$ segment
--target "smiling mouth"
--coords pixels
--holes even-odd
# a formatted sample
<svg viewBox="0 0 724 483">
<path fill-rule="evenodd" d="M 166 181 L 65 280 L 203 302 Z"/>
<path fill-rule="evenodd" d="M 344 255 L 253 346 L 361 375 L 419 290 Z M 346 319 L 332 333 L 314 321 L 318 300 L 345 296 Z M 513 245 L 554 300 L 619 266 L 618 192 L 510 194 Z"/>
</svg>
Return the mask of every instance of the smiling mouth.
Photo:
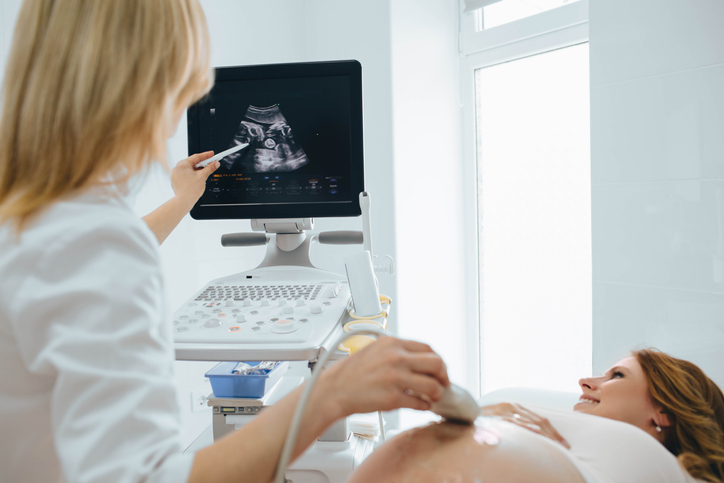
<svg viewBox="0 0 724 483">
<path fill-rule="evenodd" d="M 589 397 L 584 395 L 579 398 L 579 403 L 596 404 L 600 403 L 600 401 Z"/>
</svg>

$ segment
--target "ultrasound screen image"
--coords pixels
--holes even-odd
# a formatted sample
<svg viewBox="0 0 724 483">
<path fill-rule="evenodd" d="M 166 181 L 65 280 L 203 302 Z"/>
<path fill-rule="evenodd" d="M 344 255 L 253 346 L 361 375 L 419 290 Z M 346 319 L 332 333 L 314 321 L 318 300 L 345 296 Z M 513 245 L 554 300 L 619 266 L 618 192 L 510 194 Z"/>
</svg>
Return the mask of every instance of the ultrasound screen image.
<svg viewBox="0 0 724 483">
<path fill-rule="evenodd" d="M 287 122 L 277 104 L 267 107 L 249 106 L 245 115 L 229 148 L 242 144 L 249 144 L 249 147 L 223 158 L 221 162 L 227 170 L 232 172 L 249 173 L 282 172 L 297 170 L 310 162 L 299 144 L 295 142 L 292 129 Z"/>
<path fill-rule="evenodd" d="M 347 76 L 325 76 L 266 79 L 253 79 L 218 81 L 209 96 L 199 107 L 199 127 L 200 151 L 211 150 L 218 153 L 243 143 L 250 146 L 220 160 L 221 167 L 208 178 L 206 191 L 199 201 L 200 206 L 254 205 L 343 202 L 353 196 L 351 178 L 351 89 Z"/>
</svg>

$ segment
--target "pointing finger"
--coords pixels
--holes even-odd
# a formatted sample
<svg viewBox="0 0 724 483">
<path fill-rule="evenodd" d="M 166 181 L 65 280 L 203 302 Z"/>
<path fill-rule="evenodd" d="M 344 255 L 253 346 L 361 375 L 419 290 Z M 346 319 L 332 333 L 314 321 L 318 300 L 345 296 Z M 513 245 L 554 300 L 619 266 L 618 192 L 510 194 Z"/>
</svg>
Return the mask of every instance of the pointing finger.
<svg viewBox="0 0 724 483">
<path fill-rule="evenodd" d="M 204 161 L 214 155 L 214 151 L 205 151 L 207 152 L 198 153 L 191 156 L 187 159 L 187 163 L 193 167 L 200 162 Z"/>
<path fill-rule="evenodd" d="M 220 167 L 220 165 L 219 161 L 215 161 L 215 162 L 209 164 L 201 169 L 200 171 L 205 178 L 206 178 Z"/>
</svg>

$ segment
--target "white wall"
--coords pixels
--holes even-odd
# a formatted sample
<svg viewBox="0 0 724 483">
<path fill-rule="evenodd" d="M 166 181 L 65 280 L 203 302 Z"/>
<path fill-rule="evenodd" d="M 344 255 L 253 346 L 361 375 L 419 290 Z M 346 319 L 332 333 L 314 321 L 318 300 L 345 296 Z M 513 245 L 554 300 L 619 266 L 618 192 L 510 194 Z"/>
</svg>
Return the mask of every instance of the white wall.
<svg viewBox="0 0 724 483">
<path fill-rule="evenodd" d="M 452 380 L 476 391 L 477 387 L 469 376 L 475 371 L 476 362 L 466 342 L 477 340 L 477 319 L 468 318 L 465 305 L 466 289 L 464 284 L 462 178 L 462 108 L 460 92 L 460 58 L 458 54 L 457 23 L 458 0 L 396 0 L 391 2 L 392 20 L 392 64 L 393 94 L 395 195 L 397 239 L 399 333 L 402 337 L 426 341 L 444 357 Z"/>
<path fill-rule="evenodd" d="M 594 372 L 600 373 L 635 346 L 652 346 L 697 363 L 724 388 L 724 135 L 724 31 L 721 27 L 724 3 L 716 0 L 590 0 L 591 113 L 592 149 L 593 314 Z"/>
</svg>

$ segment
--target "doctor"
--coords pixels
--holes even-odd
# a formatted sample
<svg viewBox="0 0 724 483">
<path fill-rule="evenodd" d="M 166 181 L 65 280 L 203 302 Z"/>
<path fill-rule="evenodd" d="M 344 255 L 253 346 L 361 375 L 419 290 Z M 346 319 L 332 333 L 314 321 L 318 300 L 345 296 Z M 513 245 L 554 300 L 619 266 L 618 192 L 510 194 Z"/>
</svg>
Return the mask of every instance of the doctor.
<svg viewBox="0 0 724 483">
<path fill-rule="evenodd" d="M 198 0 L 26 0 L 21 8 L 4 79 L 0 120 L 0 407 L 0 479 L 4 482 L 262 482 L 271 480 L 299 394 L 299 390 L 258 416 L 250 425 L 194 455 L 181 455 L 179 410 L 173 383 L 173 349 L 170 324 L 163 300 L 163 282 L 157 244 L 171 231 L 151 221 L 156 233 L 134 215 L 126 199 L 129 179 L 165 154 L 165 142 L 187 106 L 209 91 L 212 83 L 206 23 Z M 353 413 L 402 408 L 428 409 L 428 403 L 409 395 L 408 389 L 437 401 L 449 383 L 443 361 L 426 345 L 387 337 L 328 370 L 321 377 L 306 412 L 294 455 L 298 455 L 336 420 Z"/>
</svg>

